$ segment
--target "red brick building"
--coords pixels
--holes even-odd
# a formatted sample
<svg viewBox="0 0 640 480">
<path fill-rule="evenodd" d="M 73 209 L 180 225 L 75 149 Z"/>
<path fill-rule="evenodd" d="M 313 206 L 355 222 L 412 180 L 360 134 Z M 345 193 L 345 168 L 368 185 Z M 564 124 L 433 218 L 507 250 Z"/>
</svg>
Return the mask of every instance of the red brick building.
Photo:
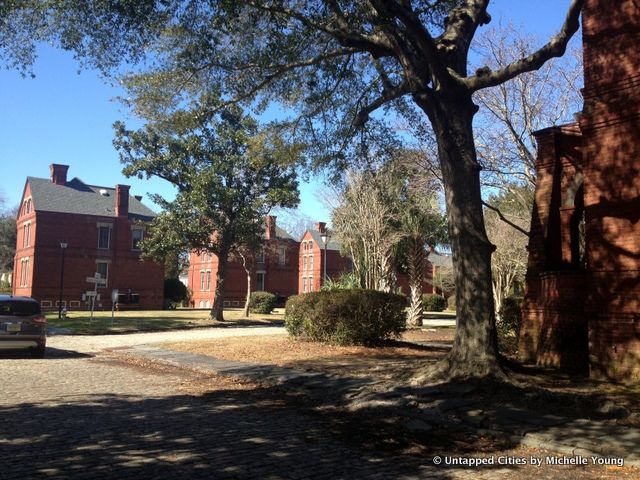
<svg viewBox="0 0 640 480">
<path fill-rule="evenodd" d="M 329 236 L 329 241 L 325 248 L 323 237 L 327 232 L 326 222 L 317 222 L 314 229 L 307 230 L 303 236 L 299 249 L 299 266 L 298 293 L 320 290 L 324 283 L 325 261 L 326 252 L 326 274 L 328 278 L 336 280 L 342 274 L 352 270 L 352 263 L 350 259 L 340 254 L 340 243 Z M 433 293 L 432 281 L 433 265 L 427 260 L 425 267 L 425 276 L 423 284 L 423 293 Z M 399 272 L 396 274 L 397 280 L 397 285 L 405 295 L 409 295 L 409 284 L 407 275 Z"/>
<path fill-rule="evenodd" d="M 297 293 L 298 260 L 298 249 L 299 243 L 286 232 L 277 226 L 275 216 L 267 216 L 265 224 L 265 239 L 263 251 L 255 258 L 248 259 L 250 264 L 252 291 L 265 291 L 273 293 L 282 299 Z M 213 304 L 218 264 L 218 259 L 214 254 L 192 252 L 189 259 L 188 284 L 192 292 L 192 306 L 196 308 L 211 308 Z M 231 258 L 227 265 L 225 281 L 225 298 L 222 304 L 226 307 L 240 307 L 244 305 L 247 289 L 247 276 L 240 259 Z"/>
<path fill-rule="evenodd" d="M 35 297 L 45 310 L 58 310 L 62 272 L 63 276 L 62 306 L 71 309 L 88 309 L 93 286 L 86 279 L 100 272 L 102 280 L 97 289 L 100 299 L 96 301 L 96 308 L 112 309 L 111 292 L 117 288 L 121 294 L 119 302 L 146 309 L 162 309 L 163 293 L 163 267 L 155 263 L 141 262 L 139 244 L 144 234 L 145 224 L 155 216 L 154 212 L 141 203 L 141 197 L 129 196 L 129 186 L 121 185 L 112 188 L 89 185 L 76 178 L 67 181 L 68 166 L 52 164 L 50 179 L 27 177 L 17 220 L 17 241 L 13 275 L 13 294 Z"/>
<path fill-rule="evenodd" d="M 593 377 L 632 382 L 640 380 L 640 52 L 640 7 L 635 0 L 586 0 L 583 10 L 584 90 L 584 107 L 578 123 L 538 131 L 537 184 L 531 230 L 525 300 L 519 350 L 522 359 L 587 372 Z"/>
<path fill-rule="evenodd" d="M 350 271 L 352 267 L 350 259 L 343 257 L 340 253 L 340 244 L 330 237 L 326 249 L 322 236 L 327 233 L 326 222 L 318 222 L 315 229 L 310 229 L 305 232 L 299 246 L 299 259 L 298 264 L 299 272 L 297 286 L 297 293 L 303 293 L 320 290 L 324 282 L 324 278 L 325 252 L 326 254 L 326 271 L 327 277 L 334 279 L 338 278 L 342 273 Z"/>
</svg>

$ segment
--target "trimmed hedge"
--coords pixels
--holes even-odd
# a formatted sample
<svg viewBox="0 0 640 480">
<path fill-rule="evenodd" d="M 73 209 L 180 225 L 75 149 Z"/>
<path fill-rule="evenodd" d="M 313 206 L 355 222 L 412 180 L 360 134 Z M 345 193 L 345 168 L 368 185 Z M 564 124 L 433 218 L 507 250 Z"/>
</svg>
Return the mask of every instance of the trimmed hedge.
<svg viewBox="0 0 640 480">
<path fill-rule="evenodd" d="M 443 296 L 436 294 L 424 294 L 422 298 L 423 305 L 423 309 L 428 312 L 443 312 L 447 305 L 446 299 Z"/>
<path fill-rule="evenodd" d="M 276 305 L 276 296 L 272 293 L 260 291 L 256 291 L 251 293 L 249 304 L 249 308 L 250 312 L 254 313 L 263 314 L 270 314 Z"/>
<path fill-rule="evenodd" d="M 399 336 L 405 328 L 405 313 L 406 299 L 400 295 L 371 290 L 354 289 L 312 292 L 290 297 L 286 304 L 285 315 L 285 325 L 290 335 L 303 340 L 326 342 L 341 345 L 358 345 L 371 346 L 379 344 L 385 340 Z"/>
</svg>

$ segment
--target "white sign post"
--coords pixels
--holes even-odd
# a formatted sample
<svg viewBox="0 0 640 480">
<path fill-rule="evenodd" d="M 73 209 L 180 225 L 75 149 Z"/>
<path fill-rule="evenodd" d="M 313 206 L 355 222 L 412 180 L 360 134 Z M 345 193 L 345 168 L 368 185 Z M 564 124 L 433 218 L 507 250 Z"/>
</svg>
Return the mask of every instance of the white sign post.
<svg viewBox="0 0 640 480">
<path fill-rule="evenodd" d="M 119 293 L 118 289 L 113 289 L 111 294 L 112 306 L 112 316 L 111 323 L 112 327 L 114 323 L 115 307 L 116 303 L 118 299 L 118 295 Z"/>
<path fill-rule="evenodd" d="M 90 321 L 92 321 L 95 307 L 95 303 L 97 298 L 97 292 L 98 284 L 102 284 L 103 282 L 101 278 L 101 273 L 96 272 L 93 277 L 86 277 L 86 282 L 94 284 L 94 291 L 92 297 L 91 308 Z"/>
</svg>

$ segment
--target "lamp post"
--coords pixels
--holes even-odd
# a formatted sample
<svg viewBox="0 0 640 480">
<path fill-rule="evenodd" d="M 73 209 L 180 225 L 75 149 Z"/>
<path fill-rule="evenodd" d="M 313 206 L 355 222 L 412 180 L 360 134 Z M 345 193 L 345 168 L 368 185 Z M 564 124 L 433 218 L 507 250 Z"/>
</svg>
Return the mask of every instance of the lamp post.
<svg viewBox="0 0 640 480">
<path fill-rule="evenodd" d="M 60 279 L 59 303 L 58 319 L 61 319 L 62 315 L 62 308 L 63 290 L 64 274 L 65 256 L 65 252 L 68 245 L 65 241 L 60 242 L 60 246 L 62 254 L 61 260 Z"/>
<path fill-rule="evenodd" d="M 323 284 L 325 284 L 327 280 L 327 249 L 328 243 L 330 239 L 330 235 L 329 230 L 325 228 L 325 229 L 320 235 L 323 242 L 324 251 L 323 268 Z"/>
</svg>

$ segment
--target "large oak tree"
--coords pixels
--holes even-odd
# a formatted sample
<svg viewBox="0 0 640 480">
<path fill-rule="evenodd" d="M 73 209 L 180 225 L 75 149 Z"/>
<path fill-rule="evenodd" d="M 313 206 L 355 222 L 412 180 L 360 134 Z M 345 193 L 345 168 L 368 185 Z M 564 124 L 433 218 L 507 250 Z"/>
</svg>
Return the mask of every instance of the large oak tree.
<svg viewBox="0 0 640 480">
<path fill-rule="evenodd" d="M 74 2 L 60 0 L 51 2 L 34 2 L 36 14 L 49 9 L 40 22 L 25 22 L 32 31 L 31 39 L 39 35 L 57 38 L 62 46 L 95 60 L 104 67 L 114 66 L 125 54 L 137 61 L 151 50 L 149 61 L 137 64 L 145 70 L 143 77 L 133 76 L 126 82 L 139 110 L 150 116 L 174 102 L 184 101 L 183 93 L 209 90 L 231 103 L 241 103 L 260 110 L 275 100 L 292 114 L 286 125 L 291 133 L 308 138 L 319 162 L 330 160 L 339 167 L 349 161 L 349 153 L 384 155 L 383 150 L 369 145 L 391 116 L 373 112 L 394 110 L 419 122 L 428 120 L 435 135 L 445 192 L 455 270 L 458 322 L 454 346 L 436 373 L 451 376 L 501 374 L 497 353 L 490 264 L 493 248 L 485 232 L 480 187 L 480 168 L 471 124 L 478 109 L 472 99 L 474 92 L 506 82 L 521 74 L 539 69 L 549 58 L 562 56 L 571 37 L 579 29 L 579 15 L 584 0 L 572 0 L 559 32 L 538 49 L 498 69 L 484 68 L 469 72 L 469 49 L 479 27 L 490 22 L 490 0 L 279 0 L 210 1 L 194 0 L 125 0 Z M 25 53 L 13 30 L 0 26 L 0 43 L 17 46 L 17 51 Z M 30 2 L 12 2 L 4 17 L 22 18 Z"/>
</svg>

